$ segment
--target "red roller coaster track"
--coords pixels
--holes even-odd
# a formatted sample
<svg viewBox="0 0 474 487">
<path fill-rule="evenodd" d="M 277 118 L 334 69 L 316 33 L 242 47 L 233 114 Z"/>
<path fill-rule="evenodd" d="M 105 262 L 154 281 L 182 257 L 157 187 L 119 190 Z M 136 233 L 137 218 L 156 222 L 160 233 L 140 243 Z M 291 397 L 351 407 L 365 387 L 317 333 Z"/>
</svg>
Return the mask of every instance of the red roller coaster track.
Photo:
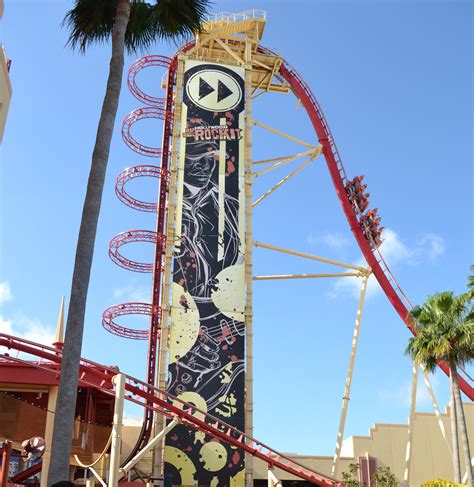
<svg viewBox="0 0 474 487">
<path fill-rule="evenodd" d="M 164 99 L 151 96 L 142 90 L 137 84 L 136 77 L 141 70 L 147 67 L 163 67 L 168 69 L 172 60 L 168 57 L 159 55 L 148 55 L 136 60 L 130 67 L 128 73 L 128 86 L 130 91 L 134 96 L 137 99 L 147 105 L 152 106 L 164 107 Z"/>
<path fill-rule="evenodd" d="M 135 303 L 122 303 L 109 307 L 104 314 L 102 323 L 105 329 L 111 333 L 124 338 L 144 340 L 149 339 L 150 334 L 148 330 L 138 330 L 124 327 L 115 322 L 116 318 L 127 315 L 137 315 L 135 314 L 153 316 L 153 308 L 151 304 L 134 302 Z M 158 309 L 156 313 L 160 313 Z"/>
<path fill-rule="evenodd" d="M 128 81 L 130 90 L 137 99 L 148 105 L 135 110 L 125 117 L 122 128 L 123 139 L 130 148 L 139 154 L 154 158 L 161 157 L 161 167 L 145 165 L 126 169 L 117 177 L 116 192 L 121 201 L 133 208 L 143 211 L 157 211 L 156 231 L 129 231 L 115 237 L 111 242 L 110 255 L 117 264 L 128 269 L 140 272 L 152 272 L 153 278 L 152 304 L 144 303 L 125 303 L 113 306 L 104 311 L 103 326 L 116 335 L 134 339 L 148 339 L 147 382 L 142 382 L 127 375 L 127 399 L 145 407 L 145 415 L 141 434 L 131 456 L 146 445 L 150 437 L 153 424 L 153 413 L 157 412 L 168 417 L 177 416 L 188 425 L 240 448 L 265 461 L 271 466 L 280 468 L 298 477 L 320 485 L 342 485 L 335 480 L 313 471 L 276 452 L 228 425 L 169 394 L 154 387 L 160 322 L 160 298 L 163 252 L 166 237 L 156 238 L 164 233 L 168 187 L 168 171 L 169 149 L 173 109 L 173 90 L 176 79 L 176 56 L 171 60 L 163 56 L 144 56 L 130 67 Z M 394 308 L 411 332 L 416 335 L 416 326 L 409 313 L 412 306 L 377 248 L 372 249 L 360 226 L 358 210 L 353 208 L 345 189 L 348 178 L 333 137 L 323 113 L 314 95 L 304 80 L 290 64 L 283 60 L 277 75 L 286 80 L 308 114 L 319 141 L 337 194 L 345 215 L 359 247 L 384 292 Z M 156 98 L 146 94 L 136 85 L 136 74 L 147 66 L 159 66 L 168 68 L 166 99 Z M 145 118 L 157 118 L 164 121 L 163 148 L 150 147 L 142 144 L 132 137 L 130 130 L 134 123 Z M 131 197 L 124 189 L 126 183 L 138 176 L 158 177 L 160 181 L 158 204 L 146 202 Z M 28 353 L 57 364 L 61 362 L 60 351 L 0 333 L 0 345 Z M 110 379 L 117 371 L 82 359 L 79 379 L 110 394 Z M 131 261 L 118 252 L 119 247 L 127 242 L 155 242 L 155 257 L 153 265 Z M 151 315 L 150 330 L 135 330 L 118 325 L 115 321 L 117 317 L 134 313 Z M 474 400 L 473 379 L 465 373 L 459 377 L 461 389 L 469 399 Z M 272 51 L 259 46 L 259 52 L 274 55 Z M 192 41 L 180 50 L 185 52 L 195 45 Z M 442 370 L 448 374 L 447 364 L 439 363 Z M 52 373 L 56 371 L 38 364 L 33 364 Z"/>
<path fill-rule="evenodd" d="M 168 111 L 160 107 L 142 107 L 134 110 L 125 117 L 122 126 L 122 136 L 124 141 L 131 149 L 140 154 L 145 156 L 158 158 L 162 156 L 162 149 L 157 147 L 153 147 L 142 144 L 133 137 L 131 133 L 131 127 L 138 121 L 149 118 L 154 118 L 163 120 L 172 119 Z"/>
<path fill-rule="evenodd" d="M 146 409 L 163 415 L 169 418 L 177 417 L 188 426 L 241 449 L 266 462 L 269 466 L 281 469 L 297 477 L 317 485 L 326 486 L 341 486 L 345 485 L 330 477 L 309 468 L 272 449 L 263 443 L 247 435 L 215 417 L 200 410 L 195 406 L 185 402 L 163 390 L 158 389 L 130 376 L 125 375 L 125 399 L 140 405 Z M 57 370 L 50 367 L 51 363 L 61 365 L 62 357 L 62 352 L 56 349 L 5 334 L 0 334 L 0 346 L 27 353 L 40 358 L 41 362 L 27 363 L 48 373 L 57 375 Z M 80 382 L 94 387 L 109 395 L 114 394 L 111 380 L 119 371 L 81 358 L 79 377 Z M 9 360 L 24 362 L 20 359 L 10 357 L 7 353 L 2 353 L 0 357 Z"/>
<path fill-rule="evenodd" d="M 134 63 L 129 70 L 129 88 L 136 98 L 150 106 L 135 110 L 126 117 L 123 124 L 123 138 L 130 148 L 140 154 L 149 156 L 162 158 L 161 171 L 159 198 L 157 209 L 156 235 L 163 235 L 166 215 L 166 202 L 168 190 L 168 169 L 169 147 L 173 108 L 173 89 L 175 85 L 177 57 L 179 52 L 186 52 L 194 46 L 194 42 L 190 42 L 181 48 L 172 60 L 159 56 L 145 56 Z M 337 194 L 345 215 L 359 247 L 384 292 L 394 308 L 410 331 L 416 335 L 416 326 L 409 313 L 412 305 L 399 285 L 376 245 L 373 249 L 365 237 L 359 222 L 360 213 L 351 203 L 345 189 L 348 178 L 331 131 L 323 113 L 313 93 L 304 80 L 290 64 L 283 60 L 279 71 L 276 75 L 286 80 L 308 114 L 319 141 L 323 148 L 323 153 Z M 155 258 L 153 266 L 153 290 L 152 309 L 156 310 L 152 315 L 149 335 L 148 368 L 147 376 L 149 384 L 154 384 L 156 357 L 160 320 L 159 313 L 163 250 L 165 241 L 161 238 L 156 241 Z M 139 70 L 149 66 L 157 66 L 168 67 L 168 75 L 166 99 L 159 99 L 146 94 L 136 85 L 136 76 Z M 144 146 L 131 137 L 130 128 L 136 121 L 148 117 L 158 118 L 164 120 L 163 149 Z M 120 199 L 130 206 L 145 211 L 152 211 L 152 204 L 126 197 L 123 188 L 125 182 L 131 178 L 123 175 L 127 170 L 118 177 L 116 190 Z M 143 447 L 150 437 L 153 420 L 153 410 L 146 409 L 142 432 L 133 453 Z M 472 378 L 462 370 L 459 377 L 461 389 L 469 399 L 474 400 L 474 390 Z M 258 47 L 259 52 L 274 55 L 276 54 L 263 47 Z M 445 363 L 439 363 L 442 370 L 448 375 L 448 369 Z M 139 170 L 137 175 L 151 175 L 145 170 Z M 104 315 L 105 321 L 110 310 L 105 310 Z"/>
<path fill-rule="evenodd" d="M 299 100 L 306 111 L 310 119 L 319 141 L 323 148 L 323 152 L 333 183 L 344 213 L 358 245 L 381 287 L 394 308 L 410 331 L 415 335 L 417 334 L 415 323 L 411 317 L 409 310 L 413 307 L 392 273 L 378 248 L 372 249 L 370 243 L 365 237 L 358 219 L 359 214 L 353 207 L 345 189 L 345 184 L 348 180 L 347 175 L 333 136 L 319 103 L 310 88 L 298 72 L 287 62 L 287 61 L 283 60 L 279 71 L 275 74 L 282 77 L 290 86 L 294 94 Z M 470 400 L 474 400 L 474 386 L 470 384 L 474 380 L 462 368 L 459 376 L 460 388 Z M 273 51 L 260 45 L 257 50 L 262 53 L 277 56 Z M 181 50 L 185 52 L 194 46 L 194 41 L 183 46 Z M 449 376 L 448 365 L 442 362 L 438 365 Z"/>
<path fill-rule="evenodd" d="M 148 157 L 161 157 L 161 167 L 149 165 L 134 166 L 123 171 L 116 179 L 116 194 L 124 204 L 141 211 L 157 211 L 156 231 L 134 230 L 120 234 L 113 238 L 109 247 L 109 254 L 113 261 L 122 267 L 138 272 L 151 272 L 153 276 L 152 293 L 152 304 L 144 303 L 125 303 L 110 307 L 103 312 L 102 324 L 107 330 L 122 337 L 133 339 L 148 339 L 147 383 L 151 385 L 155 383 L 157 352 L 161 316 L 160 303 L 163 251 L 166 241 L 164 234 L 168 188 L 168 164 L 173 108 L 173 89 L 175 85 L 175 75 L 176 63 L 164 56 L 150 55 L 135 61 L 129 69 L 128 84 L 131 92 L 139 100 L 150 105 L 135 110 L 126 116 L 122 125 L 122 134 L 124 142 L 135 152 Z M 168 67 L 166 98 L 155 98 L 144 93 L 136 84 L 136 76 L 140 70 L 150 66 Z M 139 143 L 131 136 L 130 129 L 135 122 L 145 118 L 156 118 L 164 121 L 163 148 L 149 147 Z M 145 202 L 131 197 L 125 190 L 125 184 L 132 179 L 146 176 L 160 178 L 158 203 Z M 153 264 L 139 263 L 126 258 L 119 253 L 119 248 L 128 242 L 155 242 L 155 255 Z M 139 313 L 151 315 L 149 331 L 127 328 L 117 324 L 115 318 L 122 315 Z M 145 408 L 144 419 L 139 439 L 125 462 L 129 461 L 149 440 L 153 425 L 153 408 Z"/>
<path fill-rule="evenodd" d="M 120 247 L 131 242 L 139 242 L 156 243 L 158 239 L 164 240 L 164 237 L 153 231 L 147 230 L 130 230 L 117 235 L 110 241 L 109 250 L 109 255 L 112 261 L 119 266 L 131 271 L 146 273 L 151 273 L 153 270 L 153 263 L 145 263 L 134 261 L 123 256 L 119 251 Z"/>
<path fill-rule="evenodd" d="M 140 177 L 168 178 L 168 174 L 159 167 L 152 165 L 140 165 L 127 168 L 118 175 L 116 181 L 116 186 L 115 188 L 117 197 L 126 205 L 137 210 L 148 212 L 156 212 L 158 208 L 157 203 L 139 200 L 133 197 L 126 191 L 125 186 L 130 180 Z"/>
<path fill-rule="evenodd" d="M 321 109 L 314 95 L 304 80 L 288 63 L 284 62 L 280 69 L 280 74 L 290 85 L 306 110 L 319 139 L 336 192 L 350 227 L 363 254 L 385 294 L 405 324 L 415 336 L 417 332 L 415 324 L 409 313 L 412 305 L 400 287 L 378 248 L 373 250 L 364 235 L 358 220 L 358 215 L 354 210 L 345 189 L 345 182 L 347 182 L 347 176 L 334 139 Z M 469 384 L 470 377 L 462 371 L 466 377 L 459 376 L 460 387 L 470 400 L 474 400 L 474 387 Z M 438 364 L 444 372 L 449 375 L 447 364 L 442 363 Z M 262 47 L 262 52 L 270 52 Z M 409 308 L 403 302 L 405 301 Z"/>
</svg>

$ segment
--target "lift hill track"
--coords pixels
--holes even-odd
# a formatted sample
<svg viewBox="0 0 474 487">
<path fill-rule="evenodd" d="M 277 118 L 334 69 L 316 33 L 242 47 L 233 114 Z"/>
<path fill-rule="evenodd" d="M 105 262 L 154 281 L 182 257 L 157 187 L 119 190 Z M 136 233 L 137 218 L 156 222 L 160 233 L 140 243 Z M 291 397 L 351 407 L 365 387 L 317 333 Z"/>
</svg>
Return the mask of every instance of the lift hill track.
<svg viewBox="0 0 474 487">
<path fill-rule="evenodd" d="M 195 406 L 185 402 L 163 390 L 158 389 L 130 376 L 126 375 L 125 398 L 167 418 L 177 417 L 188 426 L 241 449 L 264 461 L 272 468 L 279 468 L 301 479 L 312 483 L 316 485 L 342 487 L 343 483 L 311 469 L 274 450 L 263 443 L 233 428 L 222 421 L 200 410 Z M 58 374 L 63 354 L 60 350 L 5 334 L 0 334 L 0 347 L 15 350 L 29 354 L 39 358 L 38 362 L 27 362 L 29 365 L 53 374 Z M 96 388 L 109 395 L 114 395 L 112 380 L 118 370 L 81 358 L 79 382 Z M 1 353 L 0 358 L 13 361 L 24 362 L 23 360 L 10 357 L 8 353 Z"/>
</svg>

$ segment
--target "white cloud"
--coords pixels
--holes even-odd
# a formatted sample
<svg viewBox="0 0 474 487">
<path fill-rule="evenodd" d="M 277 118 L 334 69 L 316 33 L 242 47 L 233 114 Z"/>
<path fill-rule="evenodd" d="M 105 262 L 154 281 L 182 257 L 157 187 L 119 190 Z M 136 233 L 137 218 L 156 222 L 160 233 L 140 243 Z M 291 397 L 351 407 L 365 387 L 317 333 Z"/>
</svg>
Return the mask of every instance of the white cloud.
<svg viewBox="0 0 474 487">
<path fill-rule="evenodd" d="M 415 245 L 411 248 L 401 241 L 400 237 L 392 229 L 386 229 L 383 234 L 384 240 L 380 248 L 382 254 L 389 265 L 395 265 L 400 262 L 406 263 L 412 266 L 416 266 L 428 260 L 433 262 L 445 252 L 445 244 L 444 240 L 441 236 L 431 233 L 422 234 L 416 238 Z"/>
<path fill-rule="evenodd" d="M 343 277 L 336 279 L 328 295 L 331 299 L 335 299 L 342 294 L 343 295 L 349 294 L 353 297 L 359 299 L 361 289 L 362 279 L 355 277 Z M 381 289 L 373 274 L 369 278 L 366 291 L 366 299 L 375 295 Z M 355 265 L 366 266 L 366 262 L 361 260 L 355 263 Z M 347 272 L 352 272 L 349 268 Z"/>
<path fill-rule="evenodd" d="M 0 304 L 2 304 L 5 302 L 10 301 L 13 297 L 11 291 L 10 286 L 8 281 L 4 281 L 0 282 Z"/>
<path fill-rule="evenodd" d="M 31 341 L 50 345 L 54 342 L 55 334 L 55 329 L 42 324 L 38 319 L 31 319 L 19 313 L 13 323 L 14 328 L 17 328 L 20 332 L 22 337 Z"/>
<path fill-rule="evenodd" d="M 121 300 L 129 302 L 140 302 L 149 303 L 151 299 L 151 286 L 142 286 L 137 284 L 135 280 L 132 280 L 129 284 L 123 287 L 114 289 L 114 299 Z"/>
<path fill-rule="evenodd" d="M 7 319 L 0 315 L 0 332 L 3 333 L 16 336 L 31 341 L 40 343 L 51 346 L 55 337 L 55 330 L 52 328 L 44 325 L 37 319 L 32 319 L 26 316 L 22 313 L 16 313 L 12 319 L 11 318 Z"/>
<path fill-rule="evenodd" d="M 314 234 L 309 234 L 306 239 L 307 243 L 314 245 L 321 243 L 333 249 L 339 250 L 349 244 L 350 240 L 346 237 L 340 234 L 326 233 L 319 236 L 312 235 Z"/>
<path fill-rule="evenodd" d="M 37 319 L 31 319 L 21 314 L 16 314 L 14 319 L 6 319 L 0 315 L 0 332 L 30 341 L 43 344 L 48 346 L 52 346 L 55 337 L 55 333 L 51 328 L 44 325 Z M 37 360 L 37 357 L 23 352 L 16 352 L 13 350 L 7 351 L 11 357 L 17 357 L 23 360 Z M 7 350 L 1 349 L 2 354 Z"/>
<path fill-rule="evenodd" d="M 39 319 L 33 319 L 20 312 L 15 312 L 12 317 L 5 317 L 0 314 L 0 333 L 11 335 L 31 341 L 51 346 L 54 341 L 55 335 L 55 329 L 49 326 L 44 325 Z M 6 281 L 0 283 L 0 302 L 12 299 L 9 283 Z M 22 358 L 26 359 L 31 358 L 29 355 L 23 354 Z"/>
<path fill-rule="evenodd" d="M 389 265 L 394 265 L 400 262 L 410 262 L 413 257 L 413 250 L 410 250 L 401 240 L 397 233 L 388 228 L 383 231 L 383 241 L 379 248 L 382 255 Z"/>
<path fill-rule="evenodd" d="M 428 260 L 433 263 L 438 257 L 444 254 L 445 248 L 444 239 L 436 234 L 429 233 L 421 235 L 416 241 L 415 246 L 411 248 L 404 243 L 396 232 L 389 228 L 386 228 L 383 234 L 384 241 L 379 248 L 380 252 L 390 268 L 405 264 L 412 266 L 416 266 Z M 336 280 L 328 297 L 335 299 L 340 294 L 349 294 L 358 299 L 360 294 L 361 282 L 361 278 L 354 278 L 344 277 Z M 369 298 L 377 294 L 381 289 L 373 273 L 369 279 L 365 298 Z M 367 266 L 365 259 L 361 258 L 354 264 L 363 267 Z"/>
<path fill-rule="evenodd" d="M 429 233 L 421 236 L 418 241 L 419 248 L 425 249 L 428 256 L 430 260 L 434 261 L 440 256 L 444 254 L 445 250 L 445 243 L 443 238 L 435 234 Z"/>
<path fill-rule="evenodd" d="M 123 422 L 124 426 L 130 426 L 141 427 L 143 423 L 143 417 L 135 417 L 124 415 Z"/>
<path fill-rule="evenodd" d="M 12 323 L 11 321 L 6 319 L 2 316 L 0 314 L 0 333 L 2 333 L 10 335 L 14 334 L 13 331 L 12 327 Z"/>
</svg>

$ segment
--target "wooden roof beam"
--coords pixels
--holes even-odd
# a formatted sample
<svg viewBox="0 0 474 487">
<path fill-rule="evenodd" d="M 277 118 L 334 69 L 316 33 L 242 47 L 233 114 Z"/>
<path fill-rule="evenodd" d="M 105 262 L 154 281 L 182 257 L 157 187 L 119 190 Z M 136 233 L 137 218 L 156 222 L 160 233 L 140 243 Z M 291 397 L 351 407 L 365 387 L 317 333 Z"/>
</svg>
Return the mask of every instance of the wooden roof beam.
<svg viewBox="0 0 474 487">
<path fill-rule="evenodd" d="M 219 38 L 216 38 L 215 41 L 231 56 L 240 64 L 243 65 L 245 64 L 245 61 L 236 53 L 224 42 Z"/>
</svg>

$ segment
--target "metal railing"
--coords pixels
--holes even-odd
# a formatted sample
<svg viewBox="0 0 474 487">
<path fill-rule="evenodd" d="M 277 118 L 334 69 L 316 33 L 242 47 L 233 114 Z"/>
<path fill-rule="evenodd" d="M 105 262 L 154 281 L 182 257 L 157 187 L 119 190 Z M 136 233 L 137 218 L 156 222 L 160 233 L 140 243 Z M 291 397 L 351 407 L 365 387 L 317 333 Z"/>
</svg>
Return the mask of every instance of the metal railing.
<svg viewBox="0 0 474 487">
<path fill-rule="evenodd" d="M 266 11 L 257 9 L 253 9 L 238 13 L 221 12 L 207 15 L 206 22 L 240 22 L 255 19 L 266 20 Z"/>
</svg>

